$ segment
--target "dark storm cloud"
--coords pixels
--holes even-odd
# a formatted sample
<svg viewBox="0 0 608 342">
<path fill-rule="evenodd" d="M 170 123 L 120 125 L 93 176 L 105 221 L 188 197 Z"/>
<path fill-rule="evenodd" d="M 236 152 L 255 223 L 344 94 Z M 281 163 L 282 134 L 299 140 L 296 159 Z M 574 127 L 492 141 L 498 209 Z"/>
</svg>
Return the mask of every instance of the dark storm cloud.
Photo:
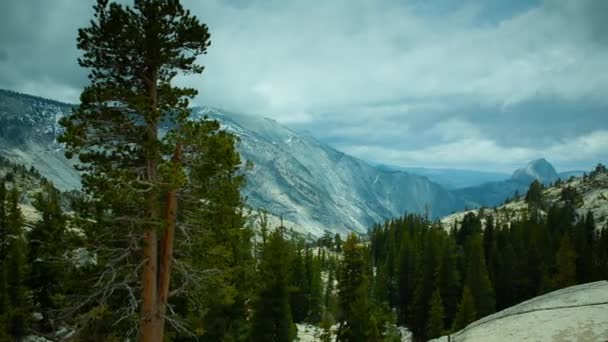
<svg viewBox="0 0 608 342">
<path fill-rule="evenodd" d="M 269 116 L 298 129 L 311 131 L 315 136 L 359 157 L 388 164 L 451 167 L 470 167 L 507 170 L 530 159 L 543 156 L 563 167 L 589 167 L 599 161 L 608 159 L 608 73 L 608 1 L 596 0 L 501 1 L 497 0 L 388 1 L 344 0 L 325 1 L 233 0 L 183 0 L 184 5 L 211 27 L 212 47 L 200 61 L 207 67 L 202 77 L 182 78 L 178 82 L 198 88 L 201 93 L 196 103 Z M 0 2 L 0 48 L 5 51 L 4 61 L 0 51 L 0 87 L 74 102 L 86 80 L 86 72 L 77 66 L 75 43 L 77 28 L 86 25 L 91 16 L 91 0 L 27 0 Z"/>
<path fill-rule="evenodd" d="M 27 1 L 0 1 L 0 45 L 6 52 L 7 57 L 4 62 L 0 63 L 0 87 L 7 88 L 63 100 L 73 101 L 77 99 L 81 87 L 86 83 L 86 72 L 76 65 L 78 53 L 75 46 L 76 42 L 77 29 L 87 23 L 90 19 L 92 1 L 86 0 L 73 1 L 67 0 L 44 1 L 40 0 L 31 0 Z"/>
</svg>

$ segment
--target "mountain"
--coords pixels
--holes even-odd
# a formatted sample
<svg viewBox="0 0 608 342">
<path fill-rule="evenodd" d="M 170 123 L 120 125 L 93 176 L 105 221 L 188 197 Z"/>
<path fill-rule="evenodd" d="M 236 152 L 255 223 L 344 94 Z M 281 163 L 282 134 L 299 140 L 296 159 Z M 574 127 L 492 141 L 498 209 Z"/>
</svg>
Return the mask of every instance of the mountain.
<svg viewBox="0 0 608 342">
<path fill-rule="evenodd" d="M 510 179 L 497 182 L 489 182 L 476 186 L 459 189 L 452 191 L 458 196 L 466 200 L 472 206 L 478 206 L 493 207 L 501 204 L 508 198 L 513 197 L 516 193 L 524 196 L 533 180 L 537 180 L 545 185 L 549 185 L 560 178 L 554 167 L 544 158 L 540 158 L 529 162 L 525 167 L 515 170 Z"/>
<path fill-rule="evenodd" d="M 251 206 L 265 208 L 275 215 L 306 229 L 314 234 L 322 234 L 323 229 L 338 232 L 356 231 L 365 232 L 373 223 L 401 215 L 406 212 L 424 213 L 428 209 L 430 217 L 438 217 L 464 207 L 465 203 L 439 185 L 424 177 L 401 171 L 384 170 L 336 150 L 307 134 L 298 134 L 270 119 L 260 117 L 227 112 L 210 108 L 199 108 L 194 110 L 195 117 L 207 115 L 220 121 L 223 127 L 240 137 L 239 150 L 243 158 L 252 162 L 255 168 L 247 173 L 247 185 L 245 193 Z"/>
<path fill-rule="evenodd" d="M 559 174 L 559 178 L 563 180 L 566 180 L 570 178 L 571 177 L 579 177 L 584 175 L 585 171 L 579 170 L 571 170 L 573 171 L 569 171 L 561 172 Z"/>
<path fill-rule="evenodd" d="M 390 170 L 399 170 L 427 177 L 430 180 L 443 186 L 447 189 L 452 190 L 477 186 L 485 183 L 502 181 L 510 178 L 506 173 L 469 170 L 462 169 L 438 168 L 408 167 L 398 167 L 382 165 L 378 167 Z"/>
<path fill-rule="evenodd" d="M 569 287 L 539 296 L 481 319 L 470 324 L 462 330 L 450 335 L 432 341 L 438 342 L 459 341 L 592 341 L 608 341 L 608 281 L 599 281 L 591 283 Z"/>
<path fill-rule="evenodd" d="M 223 128 L 236 134 L 240 140 L 238 147 L 243 159 L 253 162 L 253 169 L 247 171 L 247 184 L 243 193 L 247 198 L 248 204 L 254 208 L 265 208 L 276 217 L 282 217 L 288 227 L 316 235 L 322 234 L 325 229 L 334 232 L 346 233 L 350 231 L 365 232 L 373 223 L 400 216 L 407 212 L 427 213 L 432 217 L 440 217 L 465 207 L 464 202 L 441 186 L 424 177 L 401 171 L 382 170 L 363 161 L 338 151 L 320 142 L 308 134 L 298 134 L 270 119 L 207 108 L 194 108 L 193 119 L 207 115 L 221 122 Z M 69 113 L 73 105 L 21 94 L 0 90 L 0 125 L 3 129 L 0 144 L 0 155 L 14 162 L 34 167 L 45 177 L 51 180 L 62 190 L 79 188 L 79 178 L 70 161 L 65 158 L 61 146 L 55 141 L 60 129 L 57 124 L 58 118 Z"/>
<path fill-rule="evenodd" d="M 13 162 L 30 167 L 35 167 L 42 176 L 53 181 L 56 187 L 62 190 L 74 189 L 80 186 L 80 176 L 73 167 L 73 162 L 66 159 L 62 148 L 56 141 L 59 132 L 58 119 L 71 112 L 72 106 L 68 104 L 4 90 L 0 90 L 0 155 Z"/>
<path fill-rule="evenodd" d="M 540 158 L 532 161 L 527 164 L 526 167 L 518 169 L 514 172 L 511 178 L 514 181 L 525 184 L 531 184 L 535 179 L 546 185 L 550 184 L 556 181 L 559 177 L 559 176 L 554 167 L 544 158 Z"/>
<path fill-rule="evenodd" d="M 550 208 L 553 204 L 564 205 L 564 193 L 568 192 L 576 194 L 575 209 L 579 218 L 590 212 L 592 213 L 599 229 L 605 226 L 608 228 L 608 171 L 602 167 L 598 167 L 585 178 L 581 177 L 575 177 L 555 184 L 543 189 L 542 195 L 545 208 Z M 494 208 L 487 208 L 483 210 L 483 217 L 493 216 L 494 222 L 500 222 L 507 223 L 514 219 L 521 219 L 530 212 L 528 205 L 524 199 L 521 198 Z M 455 222 L 461 222 L 467 213 L 472 212 L 479 215 L 480 209 L 474 209 L 452 214 L 441 219 L 442 225 L 447 229 L 452 228 Z M 540 215 L 546 215 L 545 210 L 540 210 Z"/>
</svg>

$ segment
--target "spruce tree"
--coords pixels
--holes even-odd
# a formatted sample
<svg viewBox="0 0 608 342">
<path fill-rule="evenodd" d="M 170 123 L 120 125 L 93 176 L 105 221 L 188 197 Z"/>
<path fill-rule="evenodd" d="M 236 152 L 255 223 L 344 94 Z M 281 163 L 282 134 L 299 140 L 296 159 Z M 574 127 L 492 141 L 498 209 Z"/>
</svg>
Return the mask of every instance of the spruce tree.
<svg viewBox="0 0 608 342">
<path fill-rule="evenodd" d="M 260 287 L 259 292 L 254 307 L 254 311 L 252 319 L 251 341 L 257 341 L 264 342 L 269 341 L 276 342 L 291 341 L 294 336 L 294 329 L 289 301 L 289 287 L 287 282 L 289 257 L 288 242 L 284 239 L 282 231 L 278 229 L 270 234 L 269 239 L 262 252 L 259 275 Z"/>
<path fill-rule="evenodd" d="M 436 288 L 431 298 L 429 317 L 427 321 L 426 331 L 426 335 L 427 339 L 432 339 L 441 336 L 444 328 L 444 318 L 445 318 L 442 300 L 439 289 Z"/>
<path fill-rule="evenodd" d="M 493 288 L 488 275 L 484 254 L 481 235 L 477 234 L 470 237 L 467 243 L 467 254 L 466 267 L 465 286 L 470 290 L 475 302 L 476 313 L 481 317 L 485 316 L 494 312 L 495 308 L 495 297 Z"/>
<path fill-rule="evenodd" d="M 460 275 L 458 271 L 456 249 L 451 239 L 443 252 L 443 258 L 440 264 L 437 276 L 437 280 L 444 309 L 445 319 L 444 327 L 449 327 L 453 320 L 460 299 L 461 283 Z"/>
<path fill-rule="evenodd" d="M 296 250 L 292 259 L 290 270 L 291 287 L 290 292 L 290 302 L 292 313 L 293 322 L 299 323 L 303 322 L 307 317 L 309 310 L 310 301 L 309 300 L 309 282 L 307 277 L 304 252 L 296 245 Z"/>
<path fill-rule="evenodd" d="M 572 244 L 569 234 L 565 233 L 562 238 L 556 256 L 556 266 L 557 272 L 554 279 L 554 287 L 558 289 L 570 286 L 576 284 L 576 253 Z"/>
<path fill-rule="evenodd" d="M 459 331 L 467 325 L 475 320 L 477 316 L 475 309 L 475 302 L 470 290 L 467 286 L 464 286 L 463 292 L 461 300 L 459 304 L 457 313 L 455 317 L 452 330 L 455 331 Z"/>
<path fill-rule="evenodd" d="M 23 232 L 24 222 L 24 218 L 19 206 L 20 192 L 14 187 L 8 196 L 7 205 L 7 229 L 9 233 L 6 261 L 2 269 L 6 283 L 6 289 L 8 307 L 5 316 L 8 335 L 18 341 L 28 333 L 31 313 L 31 307 L 28 297 L 28 290 L 26 286 L 27 270 L 26 249 Z"/>
<path fill-rule="evenodd" d="M 34 304 L 38 305 L 46 324 L 50 323 L 49 312 L 58 308 L 58 304 L 56 297 L 62 293 L 61 285 L 65 283 L 65 266 L 61 261 L 67 249 L 67 241 L 65 237 L 66 219 L 60 204 L 60 196 L 59 191 L 55 189 L 50 182 L 43 185 L 43 191 L 35 194 L 34 206 L 41 214 L 41 218 L 34 226 L 28 235 L 28 263 L 32 266 L 28 283 L 33 293 Z M 50 324 L 47 328 L 51 328 Z"/>
<path fill-rule="evenodd" d="M 321 275 L 320 260 L 316 257 L 313 256 L 310 250 L 306 258 L 309 287 L 309 309 L 307 317 L 307 321 L 310 323 L 318 323 L 322 317 L 322 292 Z"/>
<path fill-rule="evenodd" d="M 133 263 L 133 272 L 141 262 L 139 302 L 139 337 L 141 341 L 162 341 L 170 285 L 176 222 L 179 215 L 177 193 L 188 185 L 186 158 L 200 151 L 186 149 L 182 139 L 189 111 L 189 99 L 196 95 L 196 89 L 172 87 L 172 79 L 180 73 L 201 74 L 203 67 L 195 63 L 198 56 L 205 53 L 209 45 L 209 33 L 206 25 L 202 24 L 176 0 L 135 0 L 133 6 L 129 7 L 106 0 L 98 0 L 94 8 L 94 18 L 88 27 L 79 30 L 78 47 L 84 54 L 78 61 L 81 66 L 90 70 L 89 78 L 91 82 L 80 95 L 81 103 L 73 113 L 60 121 L 66 130 L 58 140 L 66 145 L 68 158 L 77 155 L 80 161 L 78 168 L 83 171 L 82 180 L 84 191 L 102 203 L 112 203 L 120 214 L 112 218 L 113 222 L 104 226 L 104 230 L 117 229 L 106 236 L 128 241 L 134 236 L 140 236 L 139 243 L 142 249 L 140 260 Z M 163 124 L 172 127 L 166 135 L 162 135 L 160 129 Z M 190 131 L 196 130 L 195 124 L 190 124 Z"/>
<path fill-rule="evenodd" d="M 347 238 L 342 247 L 343 253 L 343 262 L 340 269 L 340 275 L 338 279 L 339 303 L 339 314 L 338 319 L 340 323 L 337 337 L 339 341 L 365 341 L 365 337 L 369 334 L 371 307 L 370 307 L 368 282 L 364 249 L 356 235 L 350 234 Z"/>
<path fill-rule="evenodd" d="M 6 186 L 4 178 L 1 178 L 0 181 L 0 264 L 1 266 L 6 256 L 7 234 L 8 235 L 6 219 L 6 201 L 8 192 Z"/>
</svg>

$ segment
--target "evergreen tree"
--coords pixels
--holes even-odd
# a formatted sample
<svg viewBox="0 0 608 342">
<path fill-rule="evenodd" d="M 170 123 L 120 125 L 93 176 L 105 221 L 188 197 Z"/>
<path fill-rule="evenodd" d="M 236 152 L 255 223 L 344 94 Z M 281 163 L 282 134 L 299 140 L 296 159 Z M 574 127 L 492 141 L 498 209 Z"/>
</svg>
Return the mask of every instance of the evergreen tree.
<svg viewBox="0 0 608 342">
<path fill-rule="evenodd" d="M 100 223 L 107 237 L 111 235 L 115 242 L 121 238 L 128 245 L 133 236 L 141 236 L 139 244 L 142 248 L 139 261 L 132 262 L 134 272 L 142 264 L 140 275 L 139 339 L 143 341 L 162 341 L 170 285 L 176 222 L 180 212 L 178 208 L 178 191 L 188 187 L 188 157 L 201 152 L 196 149 L 189 149 L 183 137 L 188 133 L 205 131 L 196 123 L 187 121 L 189 99 L 196 95 L 195 89 L 172 87 L 171 82 L 178 73 L 202 73 L 203 67 L 194 63 L 198 56 L 204 54 L 209 44 L 208 29 L 182 7 L 179 1 L 136 0 L 131 8 L 106 0 L 98 0 L 94 8 L 94 18 L 88 27 L 79 30 L 78 47 L 84 53 L 78 64 L 90 70 L 91 84 L 82 92 L 80 104 L 74 112 L 60 121 L 66 130 L 58 140 L 66 144 L 68 157 L 78 155 L 84 190 L 95 199 L 112 206 L 113 222 Z M 160 133 L 161 122 L 172 127 L 165 136 Z"/>
<path fill-rule="evenodd" d="M 417 264 L 416 259 L 416 251 L 415 246 L 409 234 L 405 233 L 401 241 L 399 260 L 398 285 L 397 283 L 398 295 L 397 293 L 398 301 L 397 306 L 399 323 L 404 324 L 409 321 L 408 312 L 413 295 L 414 290 L 415 266 Z"/>
<path fill-rule="evenodd" d="M 559 248 L 556 255 L 556 264 L 557 272 L 554 279 L 554 285 L 556 289 L 567 287 L 576 284 L 576 254 L 570 238 L 568 234 L 564 234 L 561 240 Z"/>
<path fill-rule="evenodd" d="M 288 242 L 284 239 L 282 231 L 277 229 L 269 235 L 269 239 L 262 252 L 262 258 L 259 266 L 260 270 L 260 276 L 259 280 L 261 283 L 255 306 L 252 322 L 251 340 L 263 342 L 269 341 L 276 342 L 282 342 L 291 341 L 294 336 L 294 329 L 289 301 L 289 290 L 287 281 L 289 257 Z"/>
<path fill-rule="evenodd" d="M 485 261 L 481 236 L 477 234 L 471 237 L 467 243 L 467 252 L 465 286 L 470 290 L 475 302 L 475 312 L 481 317 L 485 316 L 494 312 L 495 308 L 495 302 L 494 291 L 489 279 Z"/>
<path fill-rule="evenodd" d="M 452 240 L 449 240 L 445 248 L 442 260 L 438 271 L 437 280 L 444 309 L 445 318 L 444 327 L 448 327 L 451 326 L 460 298 L 461 284 L 460 275 L 458 271 L 456 251 Z"/>
<path fill-rule="evenodd" d="M 462 298 L 459 305 L 457 313 L 454 320 L 453 327 L 452 331 L 459 331 L 467 325 L 475 320 L 477 316 L 475 309 L 475 302 L 470 290 L 466 285 L 463 290 Z"/>
<path fill-rule="evenodd" d="M 316 257 L 313 256 L 311 251 L 309 251 L 306 258 L 309 287 L 309 311 L 307 317 L 307 321 L 310 323 L 318 323 L 322 317 L 322 294 L 321 273 L 320 260 Z"/>
<path fill-rule="evenodd" d="M 0 178 L 0 183 L 0 342 L 9 342 L 9 336 L 6 328 L 8 323 L 6 321 L 9 308 L 9 303 L 8 286 L 6 278 L 6 272 L 4 271 L 6 263 L 6 252 L 8 237 L 6 218 L 7 202 L 6 204 L 7 191 L 4 178 Z"/>
<path fill-rule="evenodd" d="M 426 336 L 428 339 L 432 339 L 441 336 L 444 328 L 444 318 L 445 318 L 443 306 L 439 289 L 437 288 L 433 293 L 431 300 L 430 306 L 429 317 L 427 321 Z"/>
<path fill-rule="evenodd" d="M 336 233 L 334 240 L 335 252 L 340 253 L 342 252 L 342 239 L 340 234 Z"/>
<path fill-rule="evenodd" d="M 23 233 L 24 219 L 19 204 L 20 194 L 15 187 L 8 195 L 6 220 L 9 235 L 6 260 L 2 270 L 6 284 L 6 290 L 8 306 L 5 315 L 5 319 L 8 335 L 18 341 L 27 334 L 29 328 L 31 309 L 28 299 L 28 290 L 26 286 L 27 271 L 26 248 Z"/>
<path fill-rule="evenodd" d="M 334 295 L 334 283 L 335 279 L 334 272 L 333 268 L 329 268 L 326 285 L 324 292 L 324 302 L 325 314 L 331 317 L 335 317 L 336 305 Z"/>
<path fill-rule="evenodd" d="M 291 265 L 291 272 L 290 276 L 291 282 L 290 299 L 293 321 L 297 323 L 303 322 L 306 318 L 309 311 L 309 307 L 310 303 L 309 298 L 309 283 L 306 272 L 304 252 L 296 244 L 296 248 Z"/>
<path fill-rule="evenodd" d="M 48 329 L 52 329 L 49 311 L 58 309 L 57 297 L 62 293 L 61 285 L 65 283 L 64 278 L 66 274 L 64 265 L 61 261 L 67 250 L 67 242 L 65 238 L 66 218 L 61 207 L 59 191 L 55 189 L 51 183 L 46 183 L 42 192 L 35 194 L 34 206 L 41 214 L 41 218 L 29 233 L 28 244 L 28 262 L 31 266 L 29 281 L 29 286 L 32 290 L 34 303 L 38 305 Z"/>
<path fill-rule="evenodd" d="M 460 245 L 464 245 L 467 240 L 469 236 L 480 233 L 482 232 L 482 228 L 481 221 L 477 215 L 473 212 L 468 212 L 464 217 L 459 229 L 457 230 L 456 235 L 456 242 Z"/>
<path fill-rule="evenodd" d="M 371 327 L 375 322 L 370 322 L 371 308 L 371 304 L 369 298 L 369 292 L 365 258 L 364 249 L 356 235 L 350 233 L 343 246 L 343 263 L 340 270 L 340 274 L 338 286 L 339 292 L 339 321 L 340 323 L 337 337 L 338 341 L 346 341 L 350 342 L 361 341 L 367 341 L 367 338 L 372 331 Z"/>
<path fill-rule="evenodd" d="M 4 178 L 1 178 L 0 181 L 0 266 L 1 266 L 6 256 L 7 235 L 8 235 L 6 219 L 6 201 L 8 192 L 6 186 Z"/>
<path fill-rule="evenodd" d="M 542 202 L 542 185 L 538 180 L 534 180 L 530 185 L 525 197 L 526 202 L 532 207 L 539 208 L 541 208 Z"/>
</svg>

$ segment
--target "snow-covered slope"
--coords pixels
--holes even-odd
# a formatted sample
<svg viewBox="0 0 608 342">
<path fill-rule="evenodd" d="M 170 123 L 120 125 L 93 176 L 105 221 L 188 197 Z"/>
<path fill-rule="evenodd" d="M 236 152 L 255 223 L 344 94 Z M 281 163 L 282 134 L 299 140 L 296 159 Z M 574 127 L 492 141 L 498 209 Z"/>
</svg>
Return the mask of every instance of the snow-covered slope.
<svg viewBox="0 0 608 342">
<path fill-rule="evenodd" d="M 566 341 L 608 341 L 608 281 L 599 281 L 558 290 L 529 300 L 486 317 L 472 323 L 457 333 L 434 340 L 440 342 L 452 341 L 456 342 L 465 341 Z"/>
<path fill-rule="evenodd" d="M 193 117 L 209 116 L 219 120 L 224 128 L 234 133 L 240 138 L 239 149 L 244 159 L 253 162 L 254 166 L 247 174 L 247 185 L 244 192 L 248 199 L 248 204 L 254 208 L 266 208 L 276 218 L 282 216 L 287 227 L 293 227 L 301 232 L 309 232 L 315 235 L 321 235 L 324 229 L 344 233 L 350 231 L 364 232 L 374 223 L 402 215 L 406 212 L 424 212 L 428 206 L 430 216 L 439 217 L 464 208 L 464 202 L 440 186 L 423 177 L 400 171 L 382 170 L 336 150 L 318 141 L 309 135 L 296 133 L 270 119 L 228 112 L 207 108 L 193 109 Z M 35 97 L 0 90 L 0 154 L 15 162 L 35 167 L 45 177 L 53 181 L 62 190 L 79 187 L 78 175 L 55 140 L 60 129 L 56 121 L 71 110 L 70 105 Z"/>
</svg>

